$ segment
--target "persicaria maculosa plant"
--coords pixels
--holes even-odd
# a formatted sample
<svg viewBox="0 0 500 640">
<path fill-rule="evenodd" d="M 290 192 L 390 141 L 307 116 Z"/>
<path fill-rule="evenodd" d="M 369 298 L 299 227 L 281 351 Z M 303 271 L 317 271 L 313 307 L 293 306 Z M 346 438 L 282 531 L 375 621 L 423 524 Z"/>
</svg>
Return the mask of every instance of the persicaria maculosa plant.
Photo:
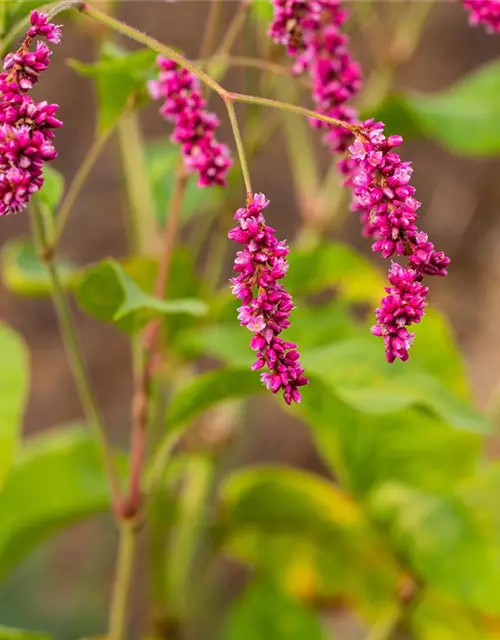
<svg viewBox="0 0 500 640">
<path fill-rule="evenodd" d="M 0 77 L 0 217 L 29 209 L 40 260 L 44 261 L 67 355 L 88 425 L 94 429 L 115 520 L 120 524 L 120 551 L 107 635 L 111 640 L 124 640 L 137 528 L 146 519 L 164 481 L 165 467 L 181 438 L 183 426 L 209 406 L 213 396 L 219 402 L 265 388 L 290 411 L 319 421 L 322 430 L 331 419 L 323 416 L 330 404 L 322 395 L 332 381 L 316 386 L 325 308 L 314 294 L 327 293 L 336 303 L 352 280 L 323 272 L 335 268 L 335 252 L 327 253 L 328 259 L 315 261 L 326 245 L 329 250 L 334 218 L 340 218 L 343 193 L 348 194 L 351 211 L 360 218 L 362 236 L 371 239 L 372 252 L 389 261 L 387 288 L 377 309 L 371 334 L 383 339 L 387 362 L 408 361 L 415 334 L 410 329 L 424 319 L 432 276 L 447 276 L 451 258 L 437 249 L 420 226 L 412 163 L 398 154 L 404 137 L 365 105 L 383 107 L 399 65 L 414 51 L 422 29 L 424 13 L 400 15 L 405 47 L 393 47 L 373 73 L 381 72 L 383 83 L 362 69 L 351 49 L 350 22 L 352 12 L 358 21 L 365 19 L 352 2 L 349 6 L 339 0 L 242 0 L 237 5 L 234 21 L 219 42 L 216 36 L 221 15 L 222 0 L 213 0 L 200 52 L 196 61 L 114 17 L 114 9 L 102 11 L 97 2 L 64 0 L 26 15 L 5 34 L 4 45 L 24 33 L 20 47 L 5 55 Z M 59 105 L 34 99 L 32 92 L 53 55 L 48 43 L 59 44 L 62 27 L 54 22 L 59 14 L 72 10 L 98 23 L 114 37 L 102 47 L 102 59 L 94 67 L 75 62 L 74 66 L 88 76 L 98 78 L 99 92 L 106 94 L 106 73 L 115 73 L 130 89 L 123 105 L 110 100 L 112 115 L 100 122 L 96 140 L 61 203 L 47 205 L 56 198 L 51 191 L 44 200 L 44 183 L 55 179 L 46 165 L 56 159 L 54 132 L 63 125 L 57 116 Z M 59 244 L 69 214 L 103 146 L 116 132 L 120 139 L 131 218 L 126 221 L 132 260 L 105 260 L 67 283 L 58 261 Z M 132 337 L 134 369 L 129 470 L 116 461 L 86 374 L 67 291 L 73 291 L 81 307 L 100 320 L 110 321 Z M 252 168 L 278 118 L 297 117 L 296 136 L 293 127 L 287 129 L 291 167 L 300 202 L 302 233 L 288 242 L 281 233 L 275 196 L 267 186 L 257 185 Z M 195 552 L 190 548 L 195 510 L 210 512 L 202 502 L 211 494 L 204 484 L 211 470 L 197 468 L 178 517 L 186 519 L 180 541 L 172 537 L 174 566 L 168 587 L 160 585 L 175 601 L 175 589 L 186 585 Z M 157 185 L 149 164 L 153 155 L 144 144 L 135 113 L 150 100 L 157 101 L 167 140 L 163 184 Z M 268 79 L 269 95 L 252 95 L 228 90 L 223 79 L 229 68 L 249 67 Z M 470 24 L 482 26 L 491 35 L 500 31 L 500 0 L 463 0 Z M 255 9 L 254 23 L 264 37 L 258 39 L 259 57 L 236 55 L 231 51 L 239 41 L 245 21 Z M 331 168 L 321 180 L 308 144 L 315 136 L 322 141 Z M 186 610 L 181 595 L 157 628 L 172 629 L 173 640 Z M 171 433 L 157 446 L 150 427 L 164 420 L 159 408 L 173 400 L 166 415 L 173 424 Z M 196 379 L 197 369 L 206 365 L 200 356 L 216 357 L 232 367 L 232 378 L 213 370 Z M 233 253 L 233 273 L 220 289 L 224 253 L 229 245 Z M 357 393 L 341 383 L 333 405 L 348 404 Z M 168 192 L 168 209 L 165 222 L 156 210 L 156 191 Z M 115 35 L 128 37 L 145 50 L 128 52 L 116 44 Z M 243 336 L 248 361 L 242 366 L 242 356 L 231 340 L 235 328 Z M 182 397 L 175 384 L 195 378 L 192 398 Z M 276 99 L 302 91 L 306 106 Z M 331 313 L 344 313 L 351 325 L 362 323 L 350 309 L 348 314 L 340 303 Z M 380 348 L 381 369 L 397 375 L 400 363 L 389 369 Z M 187 203 L 200 215 L 191 217 L 182 229 Z M 235 106 L 246 105 L 250 116 L 240 121 Z M 182 262 L 186 246 L 194 254 L 190 268 Z M 110 292 L 95 291 L 100 282 L 111 282 Z M 412 585 L 416 593 L 421 577 L 415 570 Z M 282 166 L 272 167 L 271 180 L 281 175 Z M 214 98 L 224 107 L 226 119 L 218 114 Z M 331 217 L 317 215 L 331 205 Z M 187 280 L 189 293 L 178 295 Z M 226 322 L 233 302 L 230 330 Z M 370 342 L 370 325 L 363 327 Z M 207 246 L 207 261 L 200 248 Z"/>
</svg>

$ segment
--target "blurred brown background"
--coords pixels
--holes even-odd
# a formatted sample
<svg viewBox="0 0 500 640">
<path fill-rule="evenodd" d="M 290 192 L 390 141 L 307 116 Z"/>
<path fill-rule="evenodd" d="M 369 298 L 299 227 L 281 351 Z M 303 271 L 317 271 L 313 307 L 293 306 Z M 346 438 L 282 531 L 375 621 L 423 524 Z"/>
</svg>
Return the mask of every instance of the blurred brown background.
<svg viewBox="0 0 500 640">
<path fill-rule="evenodd" d="M 423 225 L 437 246 L 453 257 L 450 275 L 433 286 L 433 303 L 449 317 L 466 359 L 478 404 L 486 406 L 500 380 L 500 221 L 500 160 L 475 160 L 453 157 L 427 140 L 405 145 L 403 155 L 413 161 L 419 200 L 423 201 Z M 68 629 L 79 625 L 94 633 L 106 608 L 107 586 L 105 578 L 113 564 L 113 527 L 105 526 L 104 557 L 97 567 L 92 549 L 96 527 L 84 524 L 72 535 L 61 536 L 47 557 L 39 553 L 0 590 L 0 622 L 29 625 L 51 620 L 58 637 L 76 637 Z M 69 371 L 63 355 L 51 302 L 18 299 L 0 287 L 0 317 L 22 332 L 31 348 L 33 363 L 32 393 L 26 418 L 26 432 L 32 432 L 79 418 L 81 414 Z M 413 60 L 399 74 L 400 85 L 425 91 L 439 90 L 484 62 L 500 55 L 500 39 L 468 27 L 464 10 L 452 3 L 441 3 L 432 11 L 423 39 Z M 81 265 L 108 255 L 120 256 L 125 252 L 123 183 L 114 140 L 109 142 L 73 212 L 60 250 Z M 61 104 L 60 114 L 65 123 L 56 140 L 60 156 L 55 164 L 69 182 L 77 169 L 92 139 L 95 117 L 95 99 L 91 82 L 76 75 L 64 62 L 69 58 L 91 61 L 93 54 L 92 39 L 73 21 L 66 21 L 63 43 L 56 50 L 51 67 L 37 91 L 39 96 Z M 128 343 L 113 329 L 77 313 L 78 329 L 85 347 L 86 361 L 96 395 L 117 441 L 124 442 L 128 434 L 130 387 Z M 180 0 L 172 4 L 163 1 L 129 0 L 116 3 L 121 18 L 196 57 L 208 7 L 207 1 Z M 284 237 L 293 237 L 298 217 L 281 133 L 276 135 L 260 153 L 252 169 L 254 185 L 272 199 L 271 219 Z M 303 430 L 267 404 L 260 412 L 247 456 L 311 466 L 317 462 Z M 9 238 L 29 233 L 26 215 L 4 218 L 0 226 L 0 246 Z M 157 105 L 150 106 L 143 115 L 143 129 L 148 140 L 170 133 L 157 115 Z M 369 248 L 360 237 L 357 220 L 348 218 L 341 235 L 368 254 Z M 235 70 L 224 81 L 227 87 L 240 88 L 242 71 Z M 354 32 L 354 47 L 361 58 L 367 57 L 362 38 Z M 238 3 L 229 0 L 225 7 L 226 24 Z M 88 591 L 88 583 L 104 583 L 101 589 Z M 220 139 L 231 140 L 224 126 Z M 36 577 L 26 586 L 26 576 Z M 40 593 L 40 582 L 47 588 Z"/>
</svg>

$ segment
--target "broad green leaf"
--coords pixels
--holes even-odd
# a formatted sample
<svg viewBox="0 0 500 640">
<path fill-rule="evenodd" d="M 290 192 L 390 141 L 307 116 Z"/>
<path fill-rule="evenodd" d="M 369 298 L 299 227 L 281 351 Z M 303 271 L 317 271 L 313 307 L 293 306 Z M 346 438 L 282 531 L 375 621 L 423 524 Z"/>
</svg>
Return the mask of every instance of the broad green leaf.
<svg viewBox="0 0 500 640">
<path fill-rule="evenodd" d="M 273 6 L 270 0 L 254 0 L 251 4 L 251 10 L 254 17 L 266 27 L 268 28 L 271 23 L 273 19 Z"/>
<path fill-rule="evenodd" d="M 411 95 L 408 99 L 409 106 L 417 116 L 424 133 L 440 142 L 452 151 L 466 155 L 496 155 L 500 150 L 500 124 L 498 120 L 498 112 L 500 108 L 500 59 L 483 66 L 441 93 L 428 96 L 418 95 Z"/>
<path fill-rule="evenodd" d="M 348 495 L 321 477 L 297 470 L 273 467 L 254 466 L 234 473 L 227 478 L 221 489 L 221 500 L 226 518 L 226 526 L 229 530 L 254 526 L 271 531 L 293 532 L 320 537 L 331 535 L 340 529 L 349 528 L 352 532 L 364 526 L 363 516 L 358 506 Z"/>
<path fill-rule="evenodd" d="M 474 432 L 486 433 L 492 428 L 488 419 L 477 412 L 466 402 L 446 389 L 438 380 L 410 363 L 400 363 L 388 364 L 383 357 L 383 346 L 381 342 L 369 337 L 364 339 L 355 339 L 341 342 L 308 351 L 303 354 L 303 364 L 307 371 L 319 378 L 344 401 L 363 413 L 372 414 L 382 414 L 398 411 L 413 405 L 421 405 L 429 408 L 437 415 L 455 427 Z"/>
<path fill-rule="evenodd" d="M 468 156 L 481 156 L 496 155 L 500 150 L 500 124 L 498 120 L 498 113 L 500 109 L 500 59 L 482 66 L 443 91 L 431 94 L 411 93 L 392 97 L 381 108 L 377 116 L 383 118 L 390 133 L 411 134 L 417 130 L 455 153 Z"/>
<path fill-rule="evenodd" d="M 0 626 L 0 640 L 50 640 L 51 636 L 42 632 L 38 632 L 15 628 Z"/>
<path fill-rule="evenodd" d="M 491 640 L 498 639 L 498 635 L 490 633 L 488 627 L 493 627 L 494 623 L 486 619 L 477 612 L 469 607 L 465 607 L 454 599 L 446 596 L 437 589 L 426 588 L 422 593 L 415 606 L 410 613 L 410 624 L 419 640 L 455 640 L 462 638 L 469 640 Z"/>
<path fill-rule="evenodd" d="M 110 497 L 98 453 L 90 433 L 82 427 L 55 431 L 30 439 L 7 477 L 0 494 L 0 576 L 4 576 L 36 546 L 63 527 L 108 508 Z"/>
<path fill-rule="evenodd" d="M 289 260 L 290 266 L 287 275 L 287 288 L 294 296 L 320 292 L 326 289 L 334 290 L 345 300 L 351 302 L 362 302 L 379 303 L 380 293 L 385 285 L 382 274 L 365 258 L 345 244 L 334 243 L 323 245 L 310 250 L 295 251 L 290 254 Z"/>
<path fill-rule="evenodd" d="M 343 401 L 320 380 L 312 376 L 310 384 L 304 391 L 302 403 L 293 411 L 306 421 L 315 440 L 319 453 L 328 464 L 344 486 L 357 495 L 364 495 L 377 485 L 383 482 L 396 480 L 410 485 L 432 490 L 448 487 L 474 472 L 482 442 L 479 435 L 456 429 L 422 408 L 407 408 L 403 411 L 380 415 L 370 415 L 359 412 L 349 404 Z"/>
<path fill-rule="evenodd" d="M 163 222 L 167 216 L 173 193 L 180 161 L 180 154 L 178 146 L 173 144 L 170 139 L 151 142 L 146 148 L 146 159 L 149 176 L 156 207 L 157 218 Z M 223 205 L 221 192 L 218 188 L 202 189 L 197 187 L 195 176 L 189 176 L 183 201 L 182 210 L 183 219 L 187 220 Z"/>
<path fill-rule="evenodd" d="M 41 203 L 47 206 L 50 211 L 55 211 L 60 203 L 64 190 L 64 179 L 61 173 L 49 165 L 44 168 L 44 183 L 42 189 L 38 192 L 37 196 Z"/>
<path fill-rule="evenodd" d="M 0 265 L 2 281 L 6 289 L 18 295 L 29 297 L 44 297 L 50 295 L 52 290 L 51 282 L 46 265 L 40 260 L 34 247 L 29 241 L 13 240 L 6 243 L 0 255 Z M 61 259 L 56 259 L 55 261 L 62 286 L 66 289 L 71 289 L 74 284 L 77 271 L 75 266 L 68 261 Z"/>
<path fill-rule="evenodd" d="M 192 331 L 182 332 L 179 336 L 179 340 L 175 347 L 183 354 L 189 356 L 197 356 L 203 353 L 210 355 L 232 366 L 244 368 L 252 363 L 252 353 L 249 347 L 251 335 L 235 321 L 230 324 L 213 325 Z"/>
<path fill-rule="evenodd" d="M 411 366 L 415 365 L 431 373 L 457 395 L 467 399 L 471 398 L 470 386 L 464 360 L 456 342 L 451 325 L 444 316 L 433 309 L 427 309 L 424 318 L 416 331 L 416 337 L 410 353 Z"/>
<path fill-rule="evenodd" d="M 289 597 L 275 585 L 269 582 L 255 581 L 250 584 L 239 599 L 233 606 L 228 617 L 222 636 L 222 640 L 327 640 L 327 636 L 322 627 L 319 617 L 297 601 Z M 330 633 L 328 639 L 332 638 Z"/>
<path fill-rule="evenodd" d="M 207 310 L 207 306 L 203 301 L 195 299 L 161 300 L 144 292 L 125 272 L 117 261 L 109 259 L 101 262 L 97 265 L 86 270 L 82 276 L 76 289 L 76 297 L 82 309 L 95 318 L 114 323 L 123 330 L 128 332 L 141 328 L 151 317 L 173 314 L 185 314 L 193 316 L 203 315 Z"/>
<path fill-rule="evenodd" d="M 370 503 L 374 515 L 387 529 L 396 548 L 407 558 L 413 570 L 429 584 L 460 600 L 477 606 L 482 604 L 485 590 L 495 594 L 495 607 L 498 613 L 498 589 L 500 585 L 498 577 L 498 554 L 493 566 L 487 543 L 487 536 L 474 514 L 461 497 L 455 494 L 437 494 L 420 491 L 403 485 L 386 484 L 373 494 Z"/>
<path fill-rule="evenodd" d="M 374 109 L 370 109 L 362 113 L 362 119 L 373 117 L 378 121 L 383 121 L 386 126 L 387 135 L 396 133 L 402 136 L 407 141 L 422 135 L 417 116 L 409 107 L 407 100 L 407 95 L 403 93 L 393 93 L 384 98 L 381 104 L 377 104 Z"/>
<path fill-rule="evenodd" d="M 20 336 L 0 322 L 0 351 L 1 355 L 0 378 L 0 488 L 12 464 L 19 443 L 24 411 L 29 387 L 29 361 L 27 348 Z"/>
<path fill-rule="evenodd" d="M 225 531 L 225 550 L 261 574 L 265 573 L 280 583 L 288 594 L 304 598 L 354 597 L 360 602 L 366 602 L 366 610 L 373 613 L 394 591 L 399 569 L 377 533 L 365 519 L 358 505 L 335 485 L 309 473 L 283 468 L 255 467 L 236 472 L 225 481 L 221 493 L 223 531 Z"/>
<path fill-rule="evenodd" d="M 220 369 L 196 377 L 174 395 L 169 406 L 166 421 L 169 429 L 174 429 L 190 421 L 195 417 L 209 408 L 223 401 L 257 393 L 263 390 L 258 373 L 248 370 Z"/>
<path fill-rule="evenodd" d="M 73 60 L 68 63 L 80 74 L 95 79 L 97 88 L 99 107 L 99 130 L 103 133 L 112 128 L 126 109 L 133 107 L 133 102 L 138 96 L 143 97 L 145 84 L 152 71 L 156 54 L 152 50 L 146 49 L 132 52 L 128 52 L 109 43 L 102 45 L 100 60 L 94 64 L 86 64 Z"/>
</svg>

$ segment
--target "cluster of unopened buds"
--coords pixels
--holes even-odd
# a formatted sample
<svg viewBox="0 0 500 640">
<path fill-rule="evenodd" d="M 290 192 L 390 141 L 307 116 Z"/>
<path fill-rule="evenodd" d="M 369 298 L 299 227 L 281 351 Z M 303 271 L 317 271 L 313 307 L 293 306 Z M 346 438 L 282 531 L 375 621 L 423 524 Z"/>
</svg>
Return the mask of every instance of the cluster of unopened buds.
<svg viewBox="0 0 500 640">
<path fill-rule="evenodd" d="M 294 60 L 293 71 L 296 75 L 307 72 L 312 83 L 312 97 L 318 113 L 350 123 L 357 122 L 357 111 L 347 103 L 358 93 L 362 85 L 362 75 L 360 66 L 352 57 L 348 49 L 349 37 L 341 29 L 349 14 L 339 0 L 273 0 L 274 20 L 270 28 L 270 34 L 275 42 L 285 45 L 288 53 Z M 318 119 L 312 119 L 313 125 L 325 131 L 324 140 L 333 152 L 340 153 L 345 152 L 350 143 L 351 135 L 345 128 L 328 125 Z"/>
<path fill-rule="evenodd" d="M 233 293 L 243 304 L 238 308 L 240 324 L 246 327 L 254 334 L 250 343 L 251 349 L 257 353 L 252 370 L 267 369 L 261 375 L 262 380 L 268 389 L 274 393 L 282 392 L 287 405 L 301 400 L 300 387 L 306 385 L 308 381 L 300 364 L 300 356 L 295 344 L 283 340 L 279 335 L 282 331 L 290 326 L 289 316 L 293 307 L 292 298 L 279 281 L 285 276 L 288 268 L 287 256 L 290 250 L 285 242 L 276 240 L 275 230 L 267 225 L 263 213 L 269 202 L 263 194 L 256 194 L 248 198 L 247 207 L 238 209 L 234 217 L 238 224 L 228 232 L 229 238 L 244 246 L 237 254 L 234 264 L 234 269 L 238 275 L 231 280 Z"/>
<path fill-rule="evenodd" d="M 500 0 L 463 0 L 463 4 L 470 14 L 469 21 L 472 26 L 481 25 L 490 33 L 500 33 Z"/>
<path fill-rule="evenodd" d="M 389 271 L 390 286 L 386 290 L 388 294 L 382 301 L 376 312 L 377 323 L 372 329 L 372 333 L 384 339 L 387 361 L 392 362 L 398 358 L 406 362 L 414 335 L 408 331 L 407 327 L 420 321 L 424 313 L 428 288 L 421 283 L 425 276 L 445 276 L 450 260 L 442 251 L 436 251 L 426 234 L 417 227 L 417 211 L 420 205 L 415 196 L 415 189 L 410 183 L 412 171 L 411 162 L 403 162 L 394 149 L 403 143 L 401 136 L 393 135 L 388 137 L 384 136 L 384 124 L 371 119 L 364 122 L 358 127 L 353 144 L 349 148 L 349 157 L 353 166 L 349 182 L 353 188 L 354 200 L 353 208 L 360 213 L 364 234 L 374 238 L 373 251 L 381 253 L 384 258 L 407 256 L 408 263 L 405 268 L 394 262 Z"/>
<path fill-rule="evenodd" d="M 220 123 L 215 113 L 207 111 L 205 99 L 202 95 L 199 80 L 189 71 L 181 67 L 171 59 L 160 56 L 156 59 L 160 70 L 157 80 L 149 82 L 149 89 L 153 99 L 164 99 L 160 112 L 164 118 L 175 125 L 172 140 L 180 144 L 185 167 L 189 172 L 198 174 L 198 187 L 225 186 L 227 174 L 232 164 L 230 153 L 227 146 L 218 142 L 215 137 L 215 131 Z"/>
<path fill-rule="evenodd" d="M 386 258 L 405 258 L 405 266 L 393 261 L 389 270 L 389 286 L 378 310 L 372 333 L 384 339 L 387 361 L 406 360 L 414 335 L 407 329 L 422 319 L 427 302 L 428 289 L 423 278 L 446 275 L 450 260 L 442 251 L 438 251 L 417 225 L 419 204 L 411 180 L 411 162 L 403 162 L 395 149 L 403 143 L 401 136 L 384 134 L 384 124 L 371 119 L 360 123 L 356 111 L 348 104 L 362 86 L 361 68 L 348 51 L 349 38 L 341 31 L 348 15 L 340 0 L 272 0 L 275 16 L 269 32 L 274 41 L 284 45 L 292 58 L 294 75 L 307 73 L 311 82 L 312 97 L 317 113 L 343 123 L 337 126 L 312 118 L 313 125 L 324 130 L 324 139 L 333 152 L 341 154 L 339 165 L 345 184 L 353 190 L 353 211 L 359 212 L 364 235 L 373 239 L 372 249 Z M 240 301 L 238 321 L 253 333 L 249 346 L 257 354 L 252 369 L 262 371 L 261 380 L 275 394 L 281 392 L 288 404 L 301 401 L 300 388 L 308 383 L 296 345 L 281 338 L 281 332 L 289 327 L 293 301 L 281 282 L 288 269 L 286 242 L 277 240 L 274 229 L 267 224 L 263 213 L 270 203 L 263 194 L 248 194 L 246 205 L 235 213 L 236 226 L 229 231 L 229 238 L 242 246 L 234 262 L 235 277 L 231 280 L 233 293 Z M 39 37 L 53 43 L 60 42 L 61 30 L 43 12 L 32 11 L 27 35 L 19 48 L 5 57 L 3 71 L 0 75 L 0 216 L 18 212 L 26 207 L 30 198 L 43 185 L 43 165 L 57 156 L 53 143 L 54 131 L 63 124 L 56 116 L 58 105 L 34 101 L 29 93 L 50 62 L 51 50 L 42 40 L 31 50 L 33 39 Z M 198 187 L 225 186 L 232 160 L 228 146 L 217 141 L 215 134 L 220 123 L 216 115 L 209 111 L 197 76 L 171 59 L 160 56 L 157 60 L 159 71 L 157 78 L 148 84 L 152 98 L 164 100 L 160 110 L 163 117 L 174 124 L 172 140 L 179 143 L 186 171 L 198 175 Z M 500 0 L 461 0 L 469 12 L 471 25 L 481 24 L 490 32 L 500 32 Z"/>
<path fill-rule="evenodd" d="M 60 27 L 49 21 L 46 14 L 35 11 L 31 13 L 31 25 L 23 42 L 16 52 L 7 54 L 4 61 L 4 69 L 0 76 L 0 216 L 19 212 L 26 207 L 32 194 L 38 191 L 43 184 L 43 163 L 54 160 L 57 155 L 53 142 L 54 130 L 62 126 L 62 122 L 55 116 L 59 105 L 34 101 L 28 94 L 38 80 L 40 73 L 48 67 L 52 50 L 43 42 L 38 42 L 35 50 L 31 51 L 32 40 L 37 37 L 44 37 L 48 42 L 59 43 L 61 36 Z"/>
</svg>

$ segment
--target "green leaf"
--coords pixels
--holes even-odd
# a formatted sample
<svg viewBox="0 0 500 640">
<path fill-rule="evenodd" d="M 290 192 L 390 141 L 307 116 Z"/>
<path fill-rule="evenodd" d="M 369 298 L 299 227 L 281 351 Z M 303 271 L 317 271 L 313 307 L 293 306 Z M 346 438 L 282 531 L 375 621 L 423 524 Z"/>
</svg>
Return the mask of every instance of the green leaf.
<svg viewBox="0 0 500 640">
<path fill-rule="evenodd" d="M 7 477 L 0 494 L 0 576 L 4 576 L 34 548 L 51 535 L 63 527 L 104 510 L 109 507 L 109 492 L 95 444 L 87 429 L 80 428 L 58 430 L 30 439 Z"/>
<path fill-rule="evenodd" d="M 180 153 L 178 147 L 172 143 L 168 138 L 148 144 L 146 148 L 146 161 L 156 207 L 157 219 L 163 222 L 167 216 L 174 189 L 180 161 Z M 182 206 L 182 214 L 183 220 L 187 220 L 215 209 L 222 205 L 222 191 L 216 188 L 202 189 L 197 187 L 195 176 L 189 176 Z"/>
<path fill-rule="evenodd" d="M 198 376 L 191 381 L 173 396 L 168 411 L 166 421 L 170 430 L 174 429 L 188 422 L 209 408 L 223 401 L 260 392 L 264 388 L 257 373 L 249 370 L 221 369 Z"/>
<path fill-rule="evenodd" d="M 443 91 L 431 94 L 410 93 L 391 97 L 382 107 L 377 116 L 382 117 L 387 124 L 387 128 L 391 133 L 412 134 L 417 130 L 455 153 L 470 156 L 480 156 L 497 155 L 500 150 L 500 124 L 498 118 L 500 107 L 500 59 L 482 66 Z"/>
<path fill-rule="evenodd" d="M 451 393 L 439 381 L 410 363 L 399 363 L 389 364 L 384 361 L 381 342 L 368 338 L 344 341 L 305 352 L 302 361 L 307 371 L 319 378 L 337 394 L 341 399 L 361 412 L 368 414 L 382 414 L 398 411 L 413 405 L 421 405 L 429 408 L 437 415 L 455 427 L 473 432 L 488 433 L 491 429 L 490 421 L 472 408 L 467 402 Z"/>
<path fill-rule="evenodd" d="M 152 50 L 146 49 L 132 52 L 128 52 L 110 43 L 104 43 L 102 47 L 99 61 L 94 64 L 86 64 L 73 60 L 68 63 L 80 74 L 95 79 L 97 88 L 99 107 L 99 132 L 104 133 L 112 128 L 126 109 L 133 106 L 133 102 L 138 96 L 145 96 L 145 84 L 151 73 L 156 55 Z"/>
<path fill-rule="evenodd" d="M 382 275 L 368 260 L 346 245 L 337 243 L 323 245 L 310 250 L 295 251 L 290 254 L 289 260 L 290 266 L 287 275 L 287 288 L 293 296 L 302 296 L 306 294 L 318 293 L 326 289 L 334 290 L 344 300 L 351 302 L 362 302 L 379 303 L 380 292 L 385 285 Z"/>
<path fill-rule="evenodd" d="M 0 255 L 0 265 L 2 281 L 6 289 L 20 296 L 33 297 L 45 297 L 50 295 L 52 290 L 51 281 L 46 266 L 39 258 L 31 242 L 13 240 L 6 243 Z M 77 271 L 75 266 L 68 261 L 61 259 L 56 259 L 55 263 L 57 267 L 62 286 L 66 289 L 72 289 Z"/>
<path fill-rule="evenodd" d="M 144 292 L 125 272 L 118 262 L 108 259 L 86 270 L 80 280 L 76 289 L 76 297 L 82 309 L 95 318 L 114 323 L 122 330 L 129 332 L 139 329 L 152 317 L 173 314 L 185 314 L 193 316 L 203 315 L 207 310 L 207 306 L 203 301 L 195 299 L 161 300 Z"/>
<path fill-rule="evenodd" d="M 361 413 L 342 400 L 317 378 L 312 377 L 310 384 L 304 391 L 302 403 L 294 410 L 306 421 L 315 440 L 320 454 L 349 491 L 362 496 L 381 483 L 396 480 L 414 486 L 432 490 L 448 488 L 475 471 L 482 441 L 479 435 L 458 430 L 421 408 L 407 408 L 403 411 L 380 415 Z"/>
<path fill-rule="evenodd" d="M 326 633 L 322 628 L 319 617 L 297 601 L 289 597 L 275 585 L 269 582 L 257 581 L 250 584 L 232 608 L 222 635 L 222 640 L 326 640 Z"/>
<path fill-rule="evenodd" d="M 16 628 L 6 627 L 0 626 L 0 640 L 50 640 L 51 636 L 47 634 L 40 632 L 30 631 Z"/>
<path fill-rule="evenodd" d="M 426 588 L 419 599 L 417 604 L 410 613 L 410 623 L 416 637 L 420 640 L 455 640 L 462 638 L 469 640 L 493 640 L 499 636 L 495 633 L 490 633 L 493 629 L 492 622 L 468 607 L 464 607 L 461 603 L 434 588 Z"/>
<path fill-rule="evenodd" d="M 317 537 L 329 536 L 347 528 L 352 532 L 364 526 L 362 513 L 349 496 L 327 481 L 313 474 L 291 469 L 256 466 L 232 474 L 226 480 L 221 489 L 221 500 L 226 518 L 226 526 L 228 530 L 257 526 L 264 530 L 300 533 Z"/>
<path fill-rule="evenodd" d="M 471 390 L 464 360 L 456 342 L 451 325 L 444 316 L 433 309 L 427 309 L 423 321 L 419 324 L 417 334 L 410 353 L 411 366 L 415 365 L 426 370 L 436 377 L 455 394 L 469 400 L 471 399 Z"/>
<path fill-rule="evenodd" d="M 236 321 L 232 323 L 213 325 L 195 330 L 183 332 L 179 335 L 179 339 L 176 348 L 181 354 L 193 357 L 204 353 L 212 356 L 234 367 L 247 367 L 252 363 L 252 353 L 249 347 L 250 335 L 247 330 L 239 326 Z"/>
<path fill-rule="evenodd" d="M 254 17 L 261 23 L 267 27 L 270 25 L 273 19 L 273 8 L 272 3 L 268 0 L 254 0 L 251 4 L 251 10 Z"/>
<path fill-rule="evenodd" d="M 427 583 L 464 602 L 479 605 L 478 592 L 491 588 L 491 560 L 486 543 L 486 535 L 473 513 L 459 496 L 451 494 L 443 495 L 428 493 L 397 484 L 389 484 L 381 487 L 372 497 L 370 504 L 375 516 L 387 529 L 396 547 L 409 561 L 411 566 Z M 496 597 L 498 593 L 499 581 L 497 576 L 494 586 Z M 495 568 L 498 571 L 498 559 Z"/>
<path fill-rule="evenodd" d="M 304 598 L 346 596 L 351 600 L 354 596 L 361 602 L 366 602 L 368 610 L 375 609 L 394 592 L 397 567 L 377 533 L 366 520 L 358 505 L 350 497 L 336 486 L 317 476 L 292 469 L 263 467 L 252 467 L 235 473 L 226 480 L 221 490 L 222 514 L 225 534 L 225 550 L 258 571 L 271 576 L 290 594 Z"/>
<path fill-rule="evenodd" d="M 20 336 L 0 322 L 0 351 L 2 359 L 0 369 L 0 488 L 3 483 L 13 461 L 19 443 L 23 417 L 29 386 L 29 362 L 27 348 Z"/>
<path fill-rule="evenodd" d="M 65 186 L 64 179 L 61 173 L 53 168 L 49 165 L 44 167 L 44 183 L 42 189 L 37 194 L 38 199 L 51 211 L 55 212 L 60 202 L 63 195 Z"/>
</svg>

